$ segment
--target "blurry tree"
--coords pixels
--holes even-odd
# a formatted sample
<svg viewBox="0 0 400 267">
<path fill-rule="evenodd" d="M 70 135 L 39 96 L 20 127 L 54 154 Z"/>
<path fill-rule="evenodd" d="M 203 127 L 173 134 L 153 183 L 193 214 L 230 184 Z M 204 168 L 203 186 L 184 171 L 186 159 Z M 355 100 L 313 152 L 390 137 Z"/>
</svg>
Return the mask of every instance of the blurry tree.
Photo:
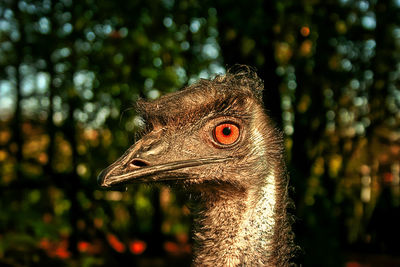
<svg viewBox="0 0 400 267">
<path fill-rule="evenodd" d="M 182 208 L 181 198 L 166 188 L 152 189 L 142 186 L 132 186 L 128 193 L 100 191 L 97 187 L 95 178 L 99 171 L 117 158 L 134 140 L 143 123 L 132 107 L 138 98 L 153 99 L 200 79 L 224 72 L 224 67 L 239 63 L 255 66 L 266 85 L 264 97 L 268 111 L 285 133 L 298 221 L 295 226 L 298 241 L 305 251 L 300 260 L 306 265 L 319 264 L 337 266 L 348 256 L 340 252 L 369 249 L 377 253 L 398 252 L 398 244 L 388 239 L 400 236 L 395 228 L 397 216 L 387 224 L 380 218 L 393 214 L 399 206 L 399 150 L 400 106 L 400 32 L 399 1 L 390 0 L 378 1 L 354 0 L 324 1 L 236 1 L 156 0 L 142 1 L 2 0 L 0 7 L 0 264 L 19 265 L 55 265 L 60 258 L 81 265 L 104 265 L 129 260 L 138 264 L 150 254 L 190 252 L 187 237 L 190 231 L 187 206 Z"/>
<path fill-rule="evenodd" d="M 66 259 L 88 250 L 97 255 L 106 248 L 110 255 L 121 253 L 127 257 L 141 252 L 134 240 L 144 238 L 150 245 L 157 244 L 163 245 L 164 234 L 188 233 L 187 222 L 180 228 L 163 227 L 163 222 L 159 191 L 146 188 L 135 188 L 132 193 L 122 196 L 121 192 L 104 192 L 97 189 L 95 175 L 134 142 L 134 134 L 141 126 L 141 120 L 131 109 L 137 97 L 156 98 L 165 92 L 175 90 L 188 82 L 221 70 L 219 53 L 215 38 L 215 14 L 212 9 L 201 12 L 198 6 L 182 1 L 178 6 L 170 1 L 125 2 L 93 1 L 82 1 L 77 3 L 67 0 L 55 1 L 37 1 L 3 1 L 0 8 L 1 60 L 0 84 L 1 88 L 1 185 L 0 260 L 10 264 L 29 264 L 46 261 L 40 251 L 19 258 L 16 254 L 40 248 L 45 250 L 50 257 Z M 86 256 L 82 260 L 101 264 L 113 259 L 106 254 L 96 260 Z"/>
<path fill-rule="evenodd" d="M 219 1 L 215 4 L 218 14 L 219 42 L 225 63 L 231 64 L 237 61 L 257 67 L 261 76 L 265 80 L 266 90 L 264 97 L 267 108 L 282 126 L 287 136 L 287 144 L 290 161 L 292 183 L 295 189 L 294 197 L 299 220 L 295 227 L 298 239 L 305 252 L 304 261 L 306 265 L 322 263 L 336 267 L 345 258 L 339 256 L 344 245 L 371 243 L 366 228 L 381 188 L 377 163 L 379 152 L 372 147 L 373 139 L 379 129 L 388 129 L 392 138 L 400 127 L 399 52 L 398 32 L 400 24 L 398 14 L 400 6 L 396 1 L 316 1 L 281 1 L 273 3 L 262 1 L 242 1 L 235 5 L 228 1 Z M 363 201 L 359 194 L 362 172 L 371 169 L 373 182 L 367 185 L 372 192 L 372 198 Z M 392 234 L 397 235 L 399 231 L 391 227 Z M 394 251 L 393 247 L 385 251 Z"/>
<path fill-rule="evenodd" d="M 251 65 L 256 68 L 260 76 L 265 80 L 266 88 L 264 92 L 264 101 L 269 113 L 280 127 L 282 126 L 282 111 L 280 103 L 280 96 L 278 88 L 283 79 L 276 73 L 277 65 L 277 61 L 274 56 L 275 46 L 277 39 L 276 31 L 280 24 L 276 24 L 279 14 L 278 9 L 281 4 L 268 1 L 255 0 L 250 2 L 246 1 L 239 1 L 234 5 L 229 1 L 223 0 L 215 3 L 211 2 L 210 4 L 216 7 L 218 14 L 218 31 L 220 34 L 218 40 L 224 62 L 228 67 L 238 63 Z"/>
</svg>

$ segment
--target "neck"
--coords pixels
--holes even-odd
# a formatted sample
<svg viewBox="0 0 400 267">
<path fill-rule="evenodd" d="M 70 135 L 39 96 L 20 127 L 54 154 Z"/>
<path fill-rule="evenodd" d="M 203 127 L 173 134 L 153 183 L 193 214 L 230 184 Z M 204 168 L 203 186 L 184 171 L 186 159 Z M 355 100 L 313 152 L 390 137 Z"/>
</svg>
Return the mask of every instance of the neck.
<svg viewBox="0 0 400 267">
<path fill-rule="evenodd" d="M 196 222 L 195 237 L 197 245 L 194 263 L 195 266 L 249 266 L 278 265 L 276 255 L 280 254 L 278 250 L 276 239 L 277 236 L 276 231 L 278 223 L 282 225 L 282 218 L 286 219 L 285 205 L 277 205 L 278 201 L 285 201 L 282 194 L 278 194 L 276 179 L 275 175 L 272 173 L 263 179 L 264 184 L 247 190 L 239 190 L 235 189 L 208 193 L 203 199 L 208 199 L 203 204 L 203 210 L 200 212 Z"/>
<path fill-rule="evenodd" d="M 229 186 L 222 184 L 209 191 L 202 184 L 201 209 L 195 222 L 195 237 L 196 242 L 194 266 L 289 266 L 292 254 L 295 249 L 293 242 L 293 236 L 287 214 L 288 196 L 287 187 L 288 179 L 284 160 L 282 135 L 270 125 L 265 123 L 258 124 L 254 123 L 250 138 L 254 146 L 246 161 L 256 163 L 250 169 L 247 165 L 237 166 L 236 170 L 241 170 L 239 183 L 242 187 Z M 255 117 L 260 117 L 258 121 L 267 121 L 263 112 L 259 109 L 255 111 Z"/>
</svg>

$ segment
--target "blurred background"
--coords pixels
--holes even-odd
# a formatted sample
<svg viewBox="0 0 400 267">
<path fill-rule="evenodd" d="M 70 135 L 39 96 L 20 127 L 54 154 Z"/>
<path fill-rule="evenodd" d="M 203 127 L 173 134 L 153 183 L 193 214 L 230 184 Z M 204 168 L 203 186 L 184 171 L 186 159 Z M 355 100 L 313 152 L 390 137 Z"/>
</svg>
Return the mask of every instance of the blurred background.
<svg viewBox="0 0 400 267">
<path fill-rule="evenodd" d="M 191 256 L 191 218 L 185 196 L 164 187 L 152 188 L 140 185 L 129 186 L 127 192 L 100 190 L 96 182 L 96 175 L 123 153 L 135 140 L 135 132 L 142 127 L 140 118 L 132 107 L 138 98 L 154 99 L 192 83 L 200 78 L 209 78 L 225 72 L 227 67 L 237 63 L 254 66 L 265 83 L 265 99 L 266 107 L 285 133 L 288 164 L 291 176 L 291 195 L 297 208 L 291 212 L 298 218 L 294 227 L 297 243 L 303 248 L 296 261 L 304 266 L 400 266 L 400 0 L 303 0 L 264 1 L 260 0 L 235 1 L 181 0 L 114 1 L 86 0 L 0 0 L 0 266 L 189 266 Z"/>
</svg>

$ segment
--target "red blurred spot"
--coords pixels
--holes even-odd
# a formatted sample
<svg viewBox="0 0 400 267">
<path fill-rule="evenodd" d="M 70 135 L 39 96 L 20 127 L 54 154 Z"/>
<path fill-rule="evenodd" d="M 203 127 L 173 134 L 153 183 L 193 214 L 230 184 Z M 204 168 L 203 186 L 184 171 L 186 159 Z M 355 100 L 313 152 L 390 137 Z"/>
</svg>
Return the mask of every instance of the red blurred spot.
<svg viewBox="0 0 400 267">
<path fill-rule="evenodd" d="M 79 244 L 77 245 L 79 252 L 88 252 L 90 245 L 90 243 L 85 241 L 81 241 L 77 243 Z"/>
<path fill-rule="evenodd" d="M 70 258 L 71 254 L 68 250 L 68 240 L 55 241 L 51 241 L 46 238 L 42 238 L 39 243 L 39 247 L 44 250 L 47 254 L 48 256 L 53 257 L 57 257 L 63 259 Z"/>
<path fill-rule="evenodd" d="M 361 265 L 361 264 L 357 262 L 351 261 L 352 262 L 348 262 L 346 263 L 346 267 L 361 267 L 364 265 Z"/>
<path fill-rule="evenodd" d="M 164 248 L 167 252 L 171 253 L 175 253 L 179 252 L 179 247 L 176 243 L 168 241 L 164 243 Z"/>
<path fill-rule="evenodd" d="M 68 250 L 68 241 L 69 240 L 65 239 L 59 242 L 55 243 L 56 251 L 55 249 L 54 255 L 59 258 L 64 259 L 68 258 L 72 255 L 71 254 Z"/>
<path fill-rule="evenodd" d="M 49 240 L 46 238 L 42 238 L 44 239 L 41 239 L 39 243 L 39 247 L 44 250 L 46 250 L 50 249 L 51 245 Z"/>
<path fill-rule="evenodd" d="M 57 248 L 54 253 L 55 256 L 59 258 L 64 259 L 68 258 L 72 255 L 71 254 L 65 247 L 57 247 Z"/>
<path fill-rule="evenodd" d="M 310 33 L 310 28 L 307 26 L 303 26 L 300 31 L 300 32 L 302 36 L 307 37 Z"/>
<path fill-rule="evenodd" d="M 79 241 L 77 245 L 77 248 L 80 253 L 87 253 L 93 255 L 102 253 L 104 250 L 102 241 L 98 239 L 94 239 L 89 242 L 87 241 Z"/>
<path fill-rule="evenodd" d="M 146 249 L 147 248 L 147 244 L 143 241 L 139 240 L 131 241 L 129 246 L 131 253 L 132 253 L 136 255 L 142 254 Z"/>
<path fill-rule="evenodd" d="M 388 172 L 386 172 L 385 174 L 384 172 L 383 179 L 385 183 L 391 183 L 393 180 L 393 174 Z"/>
<path fill-rule="evenodd" d="M 120 253 L 126 252 L 125 251 L 125 246 L 116 236 L 112 234 L 108 234 L 107 236 L 107 240 L 114 250 Z"/>
</svg>

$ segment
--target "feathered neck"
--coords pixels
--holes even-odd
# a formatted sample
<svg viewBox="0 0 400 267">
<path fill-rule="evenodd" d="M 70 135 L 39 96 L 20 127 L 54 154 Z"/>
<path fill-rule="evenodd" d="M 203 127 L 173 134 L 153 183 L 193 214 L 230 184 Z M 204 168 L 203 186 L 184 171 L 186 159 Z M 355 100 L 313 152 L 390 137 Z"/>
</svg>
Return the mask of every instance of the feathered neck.
<svg viewBox="0 0 400 267">
<path fill-rule="evenodd" d="M 196 242 L 194 266 L 287 266 L 291 255 L 292 241 L 289 224 L 286 216 L 287 196 L 286 186 L 282 187 L 279 175 L 272 172 L 264 179 L 264 186 L 242 191 L 229 191 L 209 192 L 209 196 L 203 195 L 202 199 L 207 199 L 202 202 L 201 209 L 195 222 L 195 230 L 194 237 Z"/>
<path fill-rule="evenodd" d="M 203 202 L 203 208 L 196 222 L 195 237 L 197 244 L 196 253 L 194 262 L 196 266 L 216 266 L 267 265 L 272 254 L 275 220 L 273 215 L 275 204 L 275 199 L 274 192 L 268 187 L 274 184 L 272 183 L 259 190 L 243 192 L 218 192 L 220 195 L 216 198 Z M 267 178 L 275 180 L 272 176 Z"/>
</svg>

